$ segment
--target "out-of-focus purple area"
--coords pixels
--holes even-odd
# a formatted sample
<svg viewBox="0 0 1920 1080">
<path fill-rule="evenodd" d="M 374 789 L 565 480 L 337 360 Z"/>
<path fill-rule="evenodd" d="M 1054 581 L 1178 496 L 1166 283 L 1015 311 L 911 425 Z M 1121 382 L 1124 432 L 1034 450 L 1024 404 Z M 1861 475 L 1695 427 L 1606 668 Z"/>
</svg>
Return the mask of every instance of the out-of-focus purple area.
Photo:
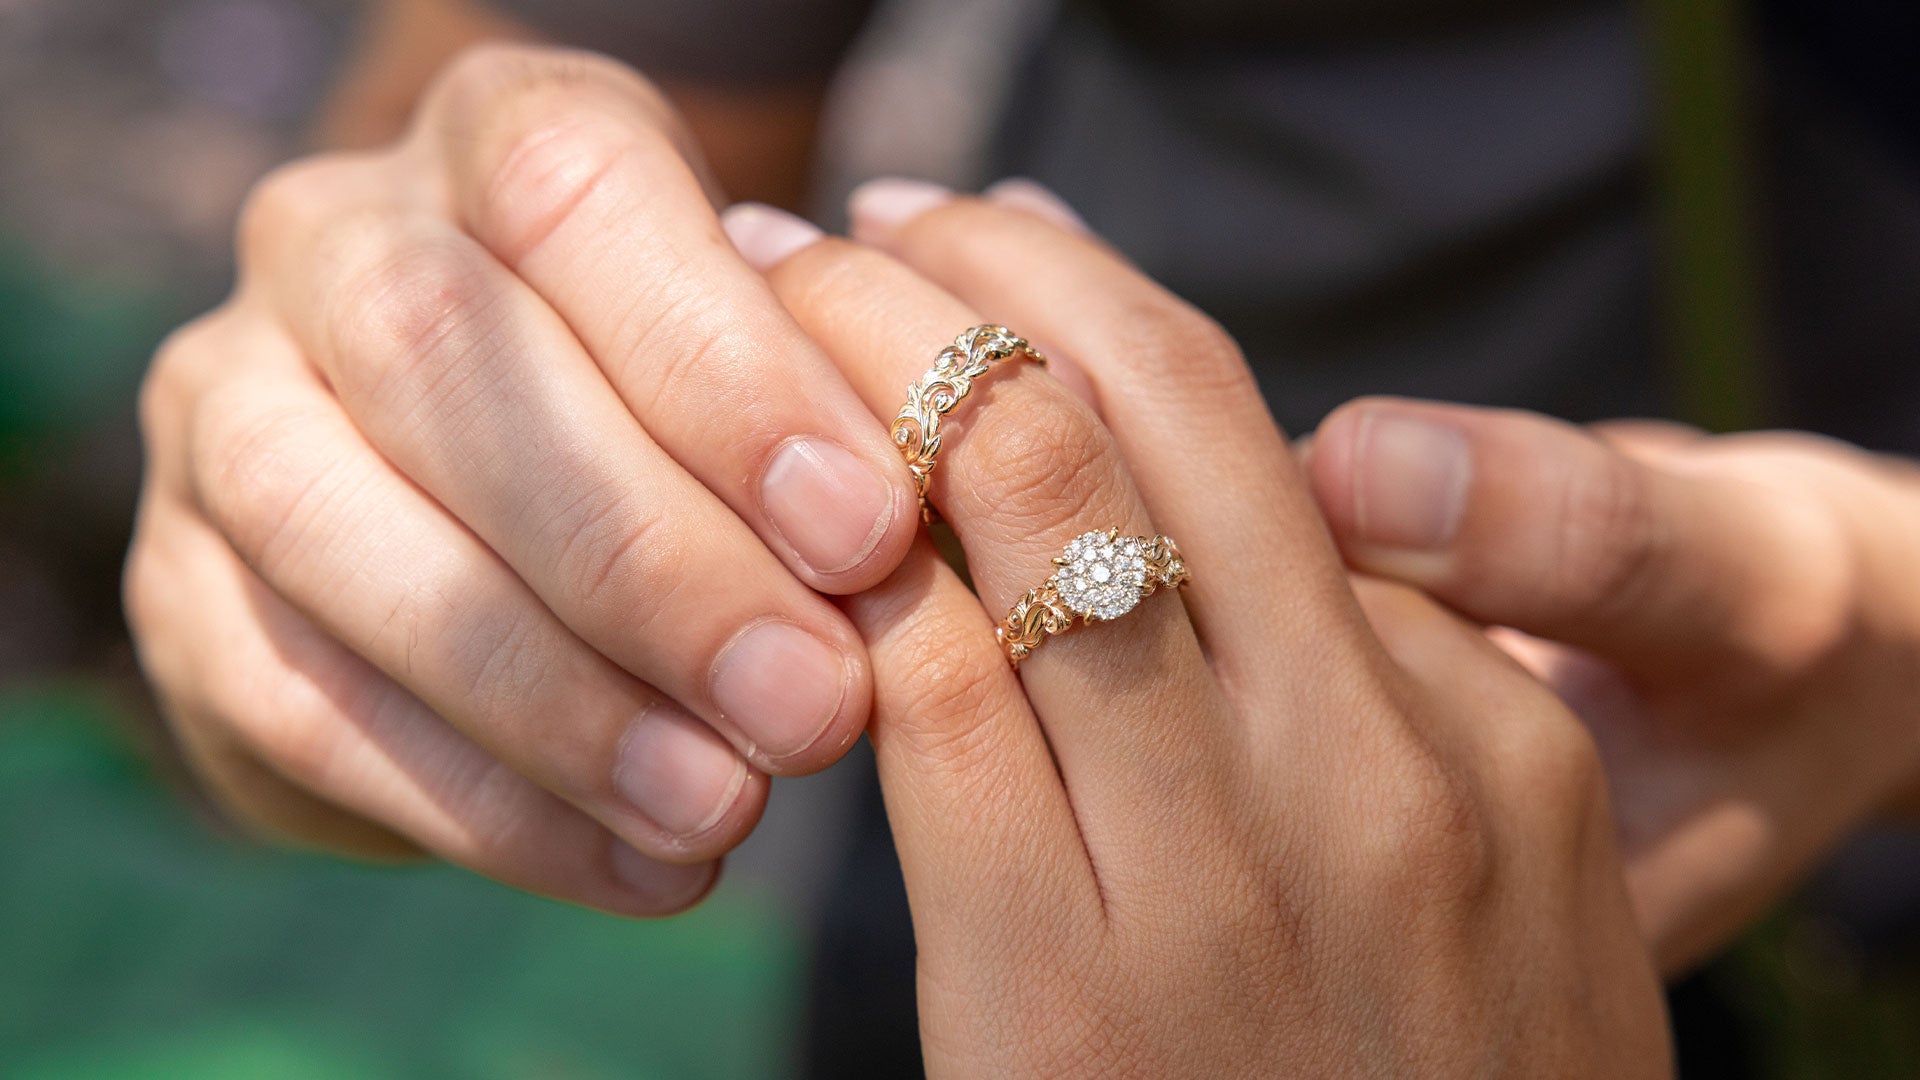
<svg viewBox="0 0 1920 1080">
<path fill-rule="evenodd" d="M 129 526 L 139 468 L 132 405 L 140 369 L 164 329 L 217 302 L 229 282 L 233 216 L 248 186 L 266 167 L 295 153 L 359 5 L 348 0 L 0 0 L 0 312 L 7 316 L 0 330 L 0 679 L 80 668 L 127 668 L 116 604 L 118 563 Z"/>
<path fill-rule="evenodd" d="M 298 133 L 326 84 L 354 2 L 334 0 L 0 0 L 0 223 L 66 272 L 106 276 L 204 295 L 225 268 L 233 211 L 250 180 L 297 145 Z"/>
</svg>

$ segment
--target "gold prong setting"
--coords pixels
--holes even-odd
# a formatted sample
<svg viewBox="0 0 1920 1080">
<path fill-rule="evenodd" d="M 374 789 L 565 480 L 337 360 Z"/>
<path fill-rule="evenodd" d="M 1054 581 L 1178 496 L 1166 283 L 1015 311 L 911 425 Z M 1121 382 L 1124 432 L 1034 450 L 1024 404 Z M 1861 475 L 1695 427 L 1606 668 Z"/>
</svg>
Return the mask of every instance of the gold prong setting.
<svg viewBox="0 0 1920 1080">
<path fill-rule="evenodd" d="M 1159 588 L 1179 588 L 1188 582 L 1188 572 L 1176 545 L 1164 536 L 1123 536 L 1117 528 L 1080 534 L 1052 561 L 1057 568 L 1045 582 L 1021 596 L 996 631 L 996 636 L 1014 668 L 1048 637 L 1068 630 L 1076 618 L 1091 623 L 1122 617 Z"/>
</svg>

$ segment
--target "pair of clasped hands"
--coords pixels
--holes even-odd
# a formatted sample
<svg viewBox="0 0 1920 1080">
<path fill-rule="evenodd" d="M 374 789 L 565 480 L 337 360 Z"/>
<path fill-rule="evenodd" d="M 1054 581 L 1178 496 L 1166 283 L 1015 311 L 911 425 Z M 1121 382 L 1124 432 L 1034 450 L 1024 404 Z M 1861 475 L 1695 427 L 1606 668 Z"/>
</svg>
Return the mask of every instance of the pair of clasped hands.
<svg viewBox="0 0 1920 1080">
<path fill-rule="evenodd" d="M 924 1055 L 936 1075 L 1662 1075 L 1670 1066 L 1659 979 L 1722 945 L 1849 829 L 1900 800 L 1919 774 L 1920 482 L 1906 467 L 1804 435 L 1709 436 L 1648 423 L 1585 429 L 1519 413 L 1379 399 L 1344 406 L 1297 450 L 1278 430 L 1231 339 L 1104 246 L 1052 195 L 1019 181 L 971 198 L 900 180 L 870 183 L 853 197 L 850 241 L 752 204 L 724 212 L 668 105 L 640 76 L 601 58 L 532 48 L 487 48 L 454 64 L 393 149 L 300 162 L 264 180 L 243 217 L 236 293 L 161 349 L 141 403 L 150 460 L 126 591 L 142 657 L 187 753 L 222 800 L 251 822 L 328 848 L 377 855 L 424 851 L 521 888 L 628 915 L 665 915 L 698 902 L 762 812 L 771 776 L 819 771 L 870 733 L 913 909 Z M 1194 577 L 1120 618 L 1055 637 L 1013 672 L 993 626 L 1074 535 L 1108 527 L 1177 539 Z M 951 416 L 930 496 L 963 545 L 976 595 L 925 540 L 909 477 L 887 431 L 907 386 L 958 331 L 991 320 L 1035 340 L 1056 362 L 998 366 Z"/>
</svg>

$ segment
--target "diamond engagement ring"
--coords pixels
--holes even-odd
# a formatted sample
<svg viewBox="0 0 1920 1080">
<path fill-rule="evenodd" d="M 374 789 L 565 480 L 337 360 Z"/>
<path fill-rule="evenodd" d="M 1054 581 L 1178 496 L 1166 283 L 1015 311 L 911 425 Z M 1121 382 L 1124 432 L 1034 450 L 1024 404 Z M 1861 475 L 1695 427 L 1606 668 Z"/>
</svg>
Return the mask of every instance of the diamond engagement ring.
<svg viewBox="0 0 1920 1080">
<path fill-rule="evenodd" d="M 1074 539 L 1053 562 L 1058 568 L 1045 583 L 1021 596 L 995 633 L 1014 669 L 1046 638 L 1067 630 L 1077 616 L 1088 623 L 1119 618 L 1160 588 L 1177 588 L 1187 583 L 1189 574 L 1175 543 L 1166 537 L 1121 536 L 1117 528 L 1101 532 L 1088 532 Z"/>
<path fill-rule="evenodd" d="M 941 439 L 941 420 L 969 393 L 973 380 L 985 374 L 993 364 L 1023 355 L 1044 367 L 1045 357 L 1005 326 L 983 325 L 966 330 L 938 354 L 934 366 L 908 388 L 908 398 L 891 427 L 892 439 L 901 451 L 912 474 L 924 521 L 932 523 L 937 516 L 926 496 Z"/>
</svg>

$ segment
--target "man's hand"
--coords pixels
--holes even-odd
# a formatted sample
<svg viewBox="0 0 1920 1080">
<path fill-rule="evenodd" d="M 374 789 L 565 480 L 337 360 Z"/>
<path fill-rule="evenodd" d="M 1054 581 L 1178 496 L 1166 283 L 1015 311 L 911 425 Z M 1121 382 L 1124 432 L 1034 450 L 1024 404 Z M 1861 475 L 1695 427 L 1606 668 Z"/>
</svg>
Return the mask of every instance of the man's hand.
<svg viewBox="0 0 1920 1080">
<path fill-rule="evenodd" d="M 912 491 L 886 431 L 720 232 L 697 154 L 662 96 L 636 74 L 600 57 L 555 49 L 490 47 L 467 53 L 430 90 L 407 137 L 385 152 L 314 158 L 261 182 L 241 223 L 239 285 L 226 305 L 175 334 L 157 356 L 141 402 L 149 466 L 125 592 L 140 654 L 190 755 L 225 801 L 255 822 L 329 846 L 371 853 L 423 849 L 527 889 L 627 913 L 665 913 L 693 903 L 715 880 L 715 859 L 752 829 L 771 773 L 806 773 L 832 763 L 863 729 L 872 690 L 864 648 L 847 619 L 817 593 L 852 593 L 880 581 L 900 560 L 917 524 Z"/>
<path fill-rule="evenodd" d="M 1667 424 L 1621 423 L 1586 431 L 1533 415 L 1393 400 L 1366 400 L 1336 410 L 1311 441 L 1313 488 L 1351 568 L 1417 586 L 1477 621 L 1526 633 L 1494 632 L 1586 718 L 1606 762 L 1639 918 L 1668 972 L 1696 963 L 1736 934 L 1844 835 L 1920 781 L 1920 476 L 1911 466 L 1812 436 L 1778 433 L 1711 438 Z"/>
</svg>

